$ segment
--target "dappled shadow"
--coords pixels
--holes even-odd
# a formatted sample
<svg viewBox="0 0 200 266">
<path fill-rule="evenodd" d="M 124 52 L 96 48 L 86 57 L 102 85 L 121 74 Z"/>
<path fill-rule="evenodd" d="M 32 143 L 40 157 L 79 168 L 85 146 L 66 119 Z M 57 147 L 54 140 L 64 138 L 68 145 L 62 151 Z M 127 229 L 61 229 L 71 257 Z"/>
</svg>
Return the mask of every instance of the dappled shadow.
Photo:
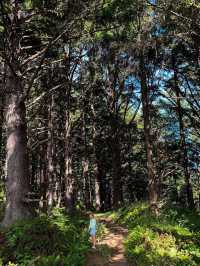
<svg viewBox="0 0 200 266">
<path fill-rule="evenodd" d="M 97 250 L 95 251 L 91 251 L 88 255 L 87 266 L 131 266 L 127 261 L 124 255 L 124 251 L 123 242 L 128 232 L 127 229 L 124 228 L 113 223 L 111 219 L 107 218 L 100 218 L 99 221 L 100 223 L 104 223 L 108 229 L 108 232 L 103 239 L 97 246 Z"/>
<path fill-rule="evenodd" d="M 87 266 L 106 266 L 110 265 L 109 263 L 109 259 L 114 253 L 114 249 L 113 249 L 106 244 L 98 244 L 96 249 L 92 249 L 88 252 L 87 261 Z"/>
</svg>

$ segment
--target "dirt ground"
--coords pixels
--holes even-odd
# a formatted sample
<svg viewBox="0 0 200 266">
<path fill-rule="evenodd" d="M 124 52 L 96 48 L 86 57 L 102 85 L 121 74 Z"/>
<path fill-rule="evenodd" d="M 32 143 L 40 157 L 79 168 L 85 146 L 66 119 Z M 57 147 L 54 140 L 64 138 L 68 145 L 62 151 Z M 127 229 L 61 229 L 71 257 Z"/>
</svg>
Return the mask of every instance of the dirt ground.
<svg viewBox="0 0 200 266">
<path fill-rule="evenodd" d="M 95 250 L 91 250 L 88 254 L 86 266 L 131 266 L 127 261 L 125 257 L 124 252 L 123 241 L 127 234 L 127 229 L 124 228 L 118 225 L 113 223 L 109 218 L 103 218 L 98 222 L 104 223 L 108 229 L 108 232 L 101 242 L 100 241 L 97 245 L 97 249 Z M 107 257 L 101 255 L 100 250 L 103 246 L 110 250 L 110 254 L 109 258 L 105 258 Z"/>
</svg>

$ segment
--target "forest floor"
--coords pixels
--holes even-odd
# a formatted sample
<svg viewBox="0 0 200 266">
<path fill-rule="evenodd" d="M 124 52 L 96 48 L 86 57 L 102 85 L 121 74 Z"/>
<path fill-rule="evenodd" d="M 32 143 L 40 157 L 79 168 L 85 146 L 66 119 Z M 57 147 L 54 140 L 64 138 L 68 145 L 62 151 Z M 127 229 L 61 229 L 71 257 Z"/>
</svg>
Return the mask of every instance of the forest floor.
<svg viewBox="0 0 200 266">
<path fill-rule="evenodd" d="M 96 250 L 91 249 L 88 254 L 86 266 L 130 266 L 127 261 L 125 257 L 124 252 L 123 242 L 128 232 L 128 230 L 120 226 L 113 222 L 111 218 L 105 217 L 101 218 L 98 218 L 98 222 L 103 223 L 106 227 L 107 228 L 107 232 L 103 239 L 97 243 L 97 247 Z"/>
</svg>

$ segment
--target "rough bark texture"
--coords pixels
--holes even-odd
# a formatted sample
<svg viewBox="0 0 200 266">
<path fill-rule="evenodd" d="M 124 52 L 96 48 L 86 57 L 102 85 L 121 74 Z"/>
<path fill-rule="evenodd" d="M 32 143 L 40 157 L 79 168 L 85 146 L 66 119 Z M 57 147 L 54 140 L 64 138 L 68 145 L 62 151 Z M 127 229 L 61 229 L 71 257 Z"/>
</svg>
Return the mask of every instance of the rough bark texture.
<svg viewBox="0 0 200 266">
<path fill-rule="evenodd" d="M 55 173 L 56 175 L 55 162 L 55 155 L 56 151 L 55 147 L 54 130 L 54 125 L 56 117 L 55 114 L 55 100 L 53 95 L 51 98 L 51 102 L 49 108 L 48 130 L 48 141 L 47 152 L 48 172 L 48 188 L 47 192 L 48 208 L 49 210 L 53 207 L 54 203 L 55 180 L 56 178 Z"/>
<path fill-rule="evenodd" d="M 70 212 L 72 212 L 74 210 L 75 206 L 75 179 L 72 170 L 72 152 L 71 133 L 71 129 L 70 112 L 68 109 L 66 112 L 66 126 L 65 131 L 66 129 L 65 142 L 65 197 L 66 209 Z"/>
<path fill-rule="evenodd" d="M 150 208 L 152 212 L 156 214 L 158 209 L 157 205 L 158 197 L 158 192 L 156 175 L 156 171 L 153 159 L 152 149 L 153 149 L 152 145 L 151 136 L 151 132 L 150 111 L 150 100 L 149 93 L 150 95 L 149 89 L 147 84 L 147 80 L 145 66 L 143 51 L 141 51 L 140 56 L 140 75 L 141 83 L 142 105 L 143 112 L 144 126 L 145 145 L 146 149 L 147 165 L 147 169 L 149 184 L 149 198 Z"/>
<path fill-rule="evenodd" d="M 6 116 L 7 132 L 7 144 L 6 173 L 6 198 L 7 196 L 5 215 L 3 222 L 3 225 L 8 226 L 14 223 L 16 221 L 31 217 L 31 213 L 25 199 L 29 190 L 29 170 L 28 166 L 27 143 L 26 127 L 25 108 L 25 104 L 21 99 L 19 95 L 13 94 L 10 96 L 10 100 Z"/>
<path fill-rule="evenodd" d="M 2 168 L 3 154 L 3 130 L 4 114 L 4 97 L 1 97 L 0 102 L 0 174 L 2 174 L 3 166 Z"/>
<path fill-rule="evenodd" d="M 91 207 L 91 193 L 90 189 L 89 174 L 89 162 L 87 158 L 88 157 L 84 157 L 82 162 L 83 172 L 84 188 L 84 201 L 86 209 L 90 209 Z"/>
</svg>

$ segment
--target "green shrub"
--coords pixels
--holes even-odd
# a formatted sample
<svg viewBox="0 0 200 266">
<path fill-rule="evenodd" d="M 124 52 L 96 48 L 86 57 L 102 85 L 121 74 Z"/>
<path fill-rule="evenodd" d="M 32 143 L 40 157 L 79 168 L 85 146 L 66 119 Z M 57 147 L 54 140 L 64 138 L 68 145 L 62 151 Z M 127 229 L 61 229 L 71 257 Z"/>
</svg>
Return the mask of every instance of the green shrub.
<svg viewBox="0 0 200 266">
<path fill-rule="evenodd" d="M 172 208 L 164 208 L 159 217 L 155 217 L 150 213 L 146 203 L 140 203 L 127 208 L 121 209 L 113 216 L 115 220 L 128 227 L 129 233 L 125 243 L 125 251 L 128 258 L 134 265 L 145 266 L 196 266 L 200 265 L 200 222 L 198 213 Z"/>
<path fill-rule="evenodd" d="M 25 266 L 30 265 L 48 265 L 79 266 L 84 265 L 85 254 L 88 249 L 88 239 L 85 227 L 85 222 L 76 222 L 68 217 L 62 209 L 54 209 L 50 217 L 44 216 L 36 218 L 31 221 L 21 222 L 17 223 L 4 232 L 6 241 L 0 248 L 0 256 L 5 264 L 9 262 L 17 263 L 17 265 Z"/>
<path fill-rule="evenodd" d="M 102 223 L 98 223 L 97 226 L 97 239 L 100 240 L 108 233 L 108 230 L 106 226 L 104 226 L 106 225 Z"/>
</svg>

